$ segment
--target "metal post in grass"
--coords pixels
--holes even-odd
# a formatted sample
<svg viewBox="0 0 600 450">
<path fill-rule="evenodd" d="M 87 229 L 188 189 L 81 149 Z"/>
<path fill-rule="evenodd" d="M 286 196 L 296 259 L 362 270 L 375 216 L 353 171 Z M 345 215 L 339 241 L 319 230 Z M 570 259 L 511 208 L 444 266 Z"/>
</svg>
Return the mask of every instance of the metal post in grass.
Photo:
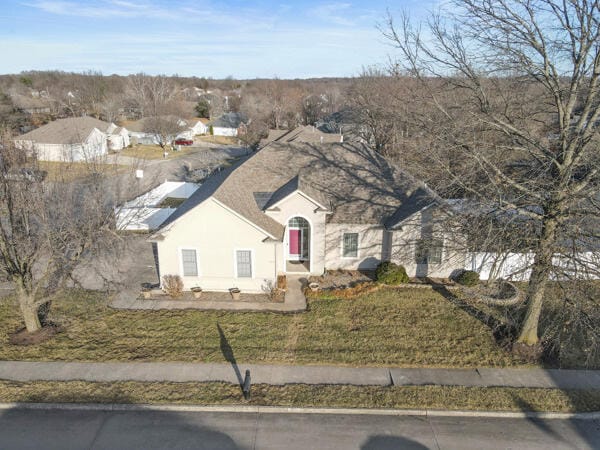
<svg viewBox="0 0 600 450">
<path fill-rule="evenodd" d="M 245 376 L 242 388 L 244 399 L 248 400 L 250 397 L 251 381 L 250 370 L 246 370 L 245 372 Z"/>
</svg>

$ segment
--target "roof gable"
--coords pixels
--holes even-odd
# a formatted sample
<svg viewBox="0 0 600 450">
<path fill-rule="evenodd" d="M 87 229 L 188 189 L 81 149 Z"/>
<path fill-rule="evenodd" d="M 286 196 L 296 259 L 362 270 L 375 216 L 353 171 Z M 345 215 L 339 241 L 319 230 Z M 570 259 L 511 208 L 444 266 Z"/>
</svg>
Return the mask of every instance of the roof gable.
<svg viewBox="0 0 600 450">
<path fill-rule="evenodd" d="M 282 238 L 285 225 L 278 222 L 265 213 L 265 207 L 272 206 L 296 192 L 327 209 L 330 213 L 328 221 L 334 223 L 355 223 L 370 224 L 385 227 L 394 224 L 432 203 L 436 195 L 423 184 L 418 182 L 371 149 L 358 144 L 292 144 L 273 143 L 218 174 L 209 178 L 162 226 L 167 226 L 207 199 L 212 197 L 269 234 L 277 238 Z"/>
<path fill-rule="evenodd" d="M 95 128 L 105 134 L 112 126 L 112 124 L 90 117 L 81 117 L 61 119 L 56 120 L 23 135 L 17 137 L 16 140 L 29 141 L 35 141 L 36 143 L 55 144 L 77 144 L 86 142 L 86 141 Z"/>
</svg>

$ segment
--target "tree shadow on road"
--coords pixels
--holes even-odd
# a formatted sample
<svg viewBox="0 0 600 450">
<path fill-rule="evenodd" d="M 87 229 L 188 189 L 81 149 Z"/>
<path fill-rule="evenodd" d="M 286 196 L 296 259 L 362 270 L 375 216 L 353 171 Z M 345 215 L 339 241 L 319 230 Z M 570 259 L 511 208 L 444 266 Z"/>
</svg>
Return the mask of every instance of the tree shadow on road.
<svg viewBox="0 0 600 450">
<path fill-rule="evenodd" d="M 168 448 L 185 449 L 210 449 L 237 450 L 241 447 L 227 434 L 206 423 L 207 417 L 203 415 L 171 411 L 142 410 L 134 411 L 126 411 L 110 410 L 110 405 L 104 409 L 86 410 L 70 409 L 64 406 L 59 409 L 38 409 L 14 408 L 0 412 L 0 448 L 22 449 L 29 448 L 59 449 L 72 448 L 143 449 L 147 450 Z M 219 424 L 219 418 L 211 418 L 207 421 Z M 129 403 L 126 397 L 120 397 L 120 403 Z"/>
<path fill-rule="evenodd" d="M 403 437 L 379 435 L 369 436 L 367 441 L 361 445 L 360 450 L 395 450 L 399 449 L 406 450 L 427 450 L 427 447 L 411 439 Z"/>
</svg>

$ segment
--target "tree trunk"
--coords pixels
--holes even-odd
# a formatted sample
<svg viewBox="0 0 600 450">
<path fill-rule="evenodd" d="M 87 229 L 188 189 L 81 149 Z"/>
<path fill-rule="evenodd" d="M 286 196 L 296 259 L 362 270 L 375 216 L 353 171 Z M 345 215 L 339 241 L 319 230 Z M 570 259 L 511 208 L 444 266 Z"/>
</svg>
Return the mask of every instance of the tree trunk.
<svg viewBox="0 0 600 450">
<path fill-rule="evenodd" d="M 35 301 L 35 297 L 31 294 L 31 290 L 26 287 L 26 281 L 23 279 L 15 279 L 16 292 L 19 305 L 26 328 L 29 333 L 39 331 L 42 327 L 38 314 L 39 310 L 39 306 Z"/>
<path fill-rule="evenodd" d="M 19 298 L 20 307 L 27 331 L 31 333 L 38 331 L 42 328 L 38 313 L 40 307 L 32 303 L 32 299 L 27 297 L 25 298 Z"/>
<path fill-rule="evenodd" d="M 529 282 L 527 296 L 527 310 L 526 315 L 517 343 L 532 346 L 539 344 L 538 328 L 540 315 L 542 310 L 545 291 L 552 265 L 553 250 L 556 237 L 558 222 L 556 218 L 552 217 L 546 219 L 543 224 L 542 233 L 536 253 Z"/>
</svg>

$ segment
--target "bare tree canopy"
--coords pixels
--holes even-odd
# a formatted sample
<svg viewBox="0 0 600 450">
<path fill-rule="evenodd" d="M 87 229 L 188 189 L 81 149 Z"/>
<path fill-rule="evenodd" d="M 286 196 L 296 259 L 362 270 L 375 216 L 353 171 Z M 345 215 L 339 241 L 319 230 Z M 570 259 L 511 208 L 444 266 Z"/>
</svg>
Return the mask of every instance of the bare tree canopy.
<svg viewBox="0 0 600 450">
<path fill-rule="evenodd" d="M 116 178 L 110 180 L 96 169 L 103 165 L 90 161 L 87 166 L 91 174 L 84 179 L 73 181 L 46 181 L 44 171 L 40 170 L 37 160 L 14 146 L 11 136 L 3 134 L 0 147 L 0 273 L 14 283 L 17 298 L 27 331 L 32 332 L 41 329 L 40 307 L 49 302 L 53 294 L 65 287 L 77 265 L 83 258 L 100 254 L 103 246 L 111 246 L 115 241 L 113 208 L 117 202 L 118 182 Z"/>
<path fill-rule="evenodd" d="M 428 167 L 436 174 L 427 180 L 446 198 L 459 197 L 468 199 L 491 218 L 517 218 L 528 230 L 527 248 L 533 255 L 527 293 L 527 313 L 517 341 L 524 347 L 539 345 L 538 326 L 549 278 L 567 279 L 574 274 L 555 261 L 568 259 L 579 272 L 599 273 L 595 262 L 582 260 L 581 255 L 588 249 L 599 250 L 600 93 L 598 84 L 600 75 L 600 7 L 599 2 L 535 0 L 456 0 L 425 24 L 416 26 L 405 14 L 398 24 L 390 14 L 381 32 L 400 50 L 401 57 L 393 63 L 392 72 L 419 82 L 419 89 L 408 99 L 413 129 L 420 130 L 421 168 Z"/>
</svg>

